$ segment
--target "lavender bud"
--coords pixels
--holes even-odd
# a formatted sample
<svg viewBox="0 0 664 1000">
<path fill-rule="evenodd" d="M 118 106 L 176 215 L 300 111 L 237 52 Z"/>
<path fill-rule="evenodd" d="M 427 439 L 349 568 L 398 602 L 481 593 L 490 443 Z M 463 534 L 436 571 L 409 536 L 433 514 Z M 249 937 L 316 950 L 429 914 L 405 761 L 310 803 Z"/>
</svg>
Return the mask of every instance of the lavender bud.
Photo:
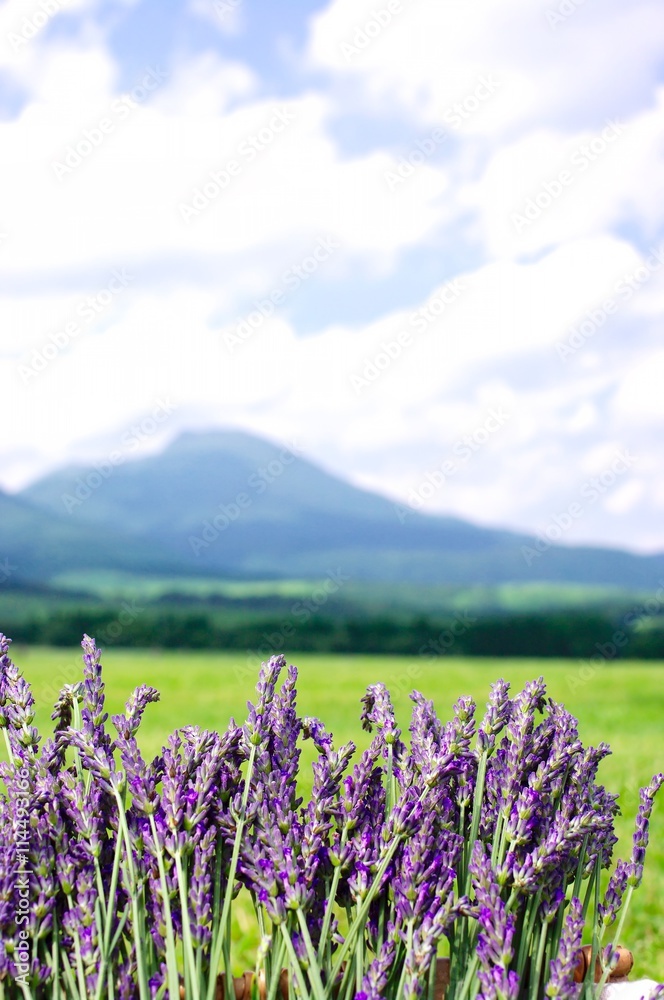
<svg viewBox="0 0 664 1000">
<path fill-rule="evenodd" d="M 388 745 L 398 743 L 401 732 L 396 725 L 394 711 L 388 690 L 384 684 L 380 683 L 368 686 L 366 694 L 361 699 L 363 707 L 360 717 L 363 729 L 369 732 L 373 731 L 374 726 L 381 731 L 384 741 Z"/>
</svg>

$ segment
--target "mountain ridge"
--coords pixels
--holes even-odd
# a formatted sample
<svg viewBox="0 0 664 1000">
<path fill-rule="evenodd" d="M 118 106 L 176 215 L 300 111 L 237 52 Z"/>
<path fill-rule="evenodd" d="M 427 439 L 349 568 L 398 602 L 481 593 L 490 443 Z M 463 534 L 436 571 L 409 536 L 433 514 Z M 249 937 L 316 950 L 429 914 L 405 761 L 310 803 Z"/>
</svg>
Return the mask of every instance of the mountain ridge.
<svg viewBox="0 0 664 1000">
<path fill-rule="evenodd" d="M 303 458 L 293 446 L 281 446 L 241 431 L 184 432 L 162 451 L 116 466 L 104 480 L 98 470 L 77 466 L 53 472 L 10 498 L 0 493 L 16 522 L 23 518 L 22 538 L 25 543 L 27 511 L 33 514 L 31 559 L 24 560 L 42 582 L 69 568 L 158 569 L 176 574 L 250 578 L 317 578 L 338 567 L 356 580 L 434 584 L 500 583 L 526 580 L 624 585 L 647 590 L 664 577 L 664 555 L 646 556 L 591 546 L 549 546 L 538 552 L 538 540 L 525 533 L 477 526 L 458 518 L 412 512 L 399 523 L 397 504 L 383 496 L 355 486 Z M 41 564 L 34 551 L 34 539 L 44 536 Z M 0 523 L 0 558 L 9 540 Z"/>
</svg>

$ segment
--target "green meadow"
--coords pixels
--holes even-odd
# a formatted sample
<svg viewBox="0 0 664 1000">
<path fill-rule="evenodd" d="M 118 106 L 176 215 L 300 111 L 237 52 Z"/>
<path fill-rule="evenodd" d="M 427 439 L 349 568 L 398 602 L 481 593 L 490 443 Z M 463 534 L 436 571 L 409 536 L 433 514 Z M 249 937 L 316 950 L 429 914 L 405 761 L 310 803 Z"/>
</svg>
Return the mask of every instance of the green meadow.
<svg viewBox="0 0 664 1000">
<path fill-rule="evenodd" d="M 628 855 L 640 787 L 664 767 L 664 663 L 621 662 L 620 666 L 603 665 L 592 672 L 575 661 L 447 658 L 435 660 L 399 657 L 294 655 L 290 660 L 299 668 L 300 713 L 319 716 L 333 733 L 338 743 L 353 739 L 362 750 L 368 741 L 359 724 L 360 699 L 368 683 L 383 681 L 390 688 L 402 729 L 407 733 L 410 711 L 409 692 L 415 687 L 434 700 L 441 718 L 448 719 L 455 699 L 464 693 L 475 697 L 481 715 L 491 682 L 503 676 L 516 692 L 529 678 L 544 675 L 550 696 L 563 703 L 579 720 L 581 737 L 585 745 L 608 741 L 614 754 L 602 764 L 601 779 L 610 790 L 619 793 L 622 812 L 617 830 L 620 840 L 615 856 Z M 149 707 L 139 737 L 145 754 L 157 754 L 168 732 L 187 723 L 223 730 L 231 716 L 243 721 L 247 699 L 251 699 L 259 662 L 243 654 L 111 650 L 103 659 L 108 711 L 120 712 L 131 689 L 143 682 L 159 688 L 162 701 Z M 644 882 L 635 895 L 621 942 L 635 952 L 635 973 L 664 981 L 664 796 L 655 806 Z M 81 659 L 78 651 L 13 646 L 12 655 L 32 685 L 37 703 L 37 723 L 42 733 L 51 732 L 50 714 L 54 691 L 81 678 Z M 237 930 L 241 954 L 251 929 L 240 914 Z M 303 755 L 306 787 L 310 760 L 307 746 Z"/>
</svg>

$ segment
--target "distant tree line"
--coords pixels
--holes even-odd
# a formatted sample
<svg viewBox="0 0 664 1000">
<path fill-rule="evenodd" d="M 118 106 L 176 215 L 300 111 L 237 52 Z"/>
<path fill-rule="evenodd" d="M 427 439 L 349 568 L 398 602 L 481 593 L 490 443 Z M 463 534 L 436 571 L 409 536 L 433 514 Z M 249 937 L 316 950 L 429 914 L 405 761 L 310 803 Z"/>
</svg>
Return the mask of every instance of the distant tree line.
<svg viewBox="0 0 664 1000">
<path fill-rule="evenodd" d="M 305 623 L 286 618 L 227 621 L 205 611 L 168 611 L 151 608 L 134 611 L 127 605 L 116 608 L 63 609 L 12 625 L 8 622 L 0 623 L 0 628 L 18 642 L 65 647 L 76 645 L 84 632 L 94 636 L 102 647 L 120 647 L 235 650 L 252 651 L 263 658 L 279 651 L 415 655 L 429 658 L 445 656 L 599 658 L 608 661 L 616 659 L 664 659 L 664 619 L 647 622 L 650 627 L 640 628 L 605 614 L 572 612 L 524 613 L 477 618 L 462 612 L 437 620 L 421 616 L 403 620 L 385 615 L 342 619 L 313 615 Z"/>
</svg>

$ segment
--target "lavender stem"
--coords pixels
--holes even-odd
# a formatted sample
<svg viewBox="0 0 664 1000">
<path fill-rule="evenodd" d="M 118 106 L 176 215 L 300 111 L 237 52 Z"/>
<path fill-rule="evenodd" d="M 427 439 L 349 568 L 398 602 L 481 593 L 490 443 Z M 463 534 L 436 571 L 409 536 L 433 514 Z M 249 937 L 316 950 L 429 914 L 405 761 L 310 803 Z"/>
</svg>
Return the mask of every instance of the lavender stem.
<svg viewBox="0 0 664 1000">
<path fill-rule="evenodd" d="M 252 742 L 241 806 L 241 813 L 237 820 L 237 824 L 230 867 L 220 921 L 216 931 L 216 939 L 213 946 L 209 979 L 206 1000 L 213 1000 L 216 987 L 216 976 L 224 941 L 228 931 L 230 908 L 240 851 L 241 840 L 246 818 L 246 814 L 257 749 L 257 745 Z M 230 970 L 227 971 L 225 988 L 227 992 L 232 989 L 232 983 L 228 983 Z M 229 993 L 226 1000 L 233 1000 Z"/>
</svg>

